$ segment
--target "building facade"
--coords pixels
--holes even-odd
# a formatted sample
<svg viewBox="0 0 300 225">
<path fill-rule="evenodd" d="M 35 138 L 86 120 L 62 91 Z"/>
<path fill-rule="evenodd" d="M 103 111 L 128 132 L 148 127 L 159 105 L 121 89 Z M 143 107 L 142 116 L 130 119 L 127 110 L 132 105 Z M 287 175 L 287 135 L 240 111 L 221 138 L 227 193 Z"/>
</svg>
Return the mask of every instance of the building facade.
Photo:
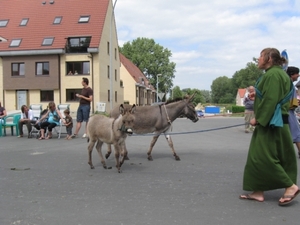
<svg viewBox="0 0 300 225">
<path fill-rule="evenodd" d="M 120 52 L 120 59 L 121 63 L 120 74 L 121 79 L 125 88 L 124 95 L 124 102 L 130 104 L 135 104 L 139 106 L 150 105 L 156 101 L 156 91 L 152 85 L 150 83 L 146 77 L 140 70 L 137 66 L 136 66 L 128 59 L 123 55 Z"/>
<path fill-rule="evenodd" d="M 22 105 L 42 104 L 45 109 L 50 100 L 58 104 L 70 104 L 71 111 L 77 111 L 78 101 L 75 94 L 81 92 L 82 86 L 81 82 L 83 77 L 89 78 L 89 85 L 94 91 L 92 106 L 92 112 L 97 111 L 98 103 L 105 103 L 105 112 L 109 112 L 112 108 L 124 102 L 124 88 L 120 76 L 120 61 L 114 12 L 111 0 L 89 0 L 89 4 L 80 0 L 48 0 L 34 1 L 12 0 L 8 1 L 0 0 L 1 9 L 0 21 L 0 100 L 7 111 L 20 109 Z"/>
</svg>

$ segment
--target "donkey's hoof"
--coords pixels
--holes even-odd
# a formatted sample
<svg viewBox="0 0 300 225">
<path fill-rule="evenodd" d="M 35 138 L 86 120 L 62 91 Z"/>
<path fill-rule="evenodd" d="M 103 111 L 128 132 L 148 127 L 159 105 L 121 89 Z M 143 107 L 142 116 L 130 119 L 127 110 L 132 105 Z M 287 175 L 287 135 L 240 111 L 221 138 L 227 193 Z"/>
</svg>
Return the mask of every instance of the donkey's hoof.
<svg viewBox="0 0 300 225">
<path fill-rule="evenodd" d="M 107 169 L 112 169 L 111 165 L 110 167 L 107 167 Z"/>
<path fill-rule="evenodd" d="M 176 161 L 180 161 L 179 155 L 178 157 L 176 154 L 175 159 Z"/>
<path fill-rule="evenodd" d="M 107 166 L 103 166 L 104 169 L 107 169 Z"/>
<path fill-rule="evenodd" d="M 90 162 L 87 163 L 89 164 L 91 169 L 94 169 L 94 167 L 92 163 Z"/>
<path fill-rule="evenodd" d="M 129 158 L 130 157 L 126 156 L 125 155 L 124 160 L 129 160 Z"/>
<path fill-rule="evenodd" d="M 151 155 L 150 155 L 147 157 L 149 161 L 153 161 L 153 159 Z"/>
<path fill-rule="evenodd" d="M 110 153 L 106 153 L 105 156 L 106 159 L 108 159 L 110 155 Z"/>
</svg>

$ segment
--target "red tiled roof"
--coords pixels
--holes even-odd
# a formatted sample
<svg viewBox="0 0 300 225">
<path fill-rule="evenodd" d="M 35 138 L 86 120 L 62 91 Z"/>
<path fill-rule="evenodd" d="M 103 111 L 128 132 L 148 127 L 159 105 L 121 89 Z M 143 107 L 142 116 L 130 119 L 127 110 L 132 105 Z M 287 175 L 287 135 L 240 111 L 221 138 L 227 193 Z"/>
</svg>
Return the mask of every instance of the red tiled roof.
<svg viewBox="0 0 300 225">
<path fill-rule="evenodd" d="M 141 81 L 141 79 L 142 77 L 145 83 L 145 86 L 148 86 L 150 83 L 146 77 L 136 65 L 135 65 L 128 59 L 122 54 L 120 52 L 120 60 L 121 62 L 127 70 L 128 72 L 133 78 L 137 83 L 140 83 Z"/>
<path fill-rule="evenodd" d="M 245 96 L 246 92 L 247 89 L 245 88 L 243 89 L 238 89 L 238 93 L 240 98 L 243 98 Z"/>
<path fill-rule="evenodd" d="M 110 0 L 90 0 L 86 1 L 82 0 L 52 0 L 53 4 L 49 4 L 51 0 L 0 0 L 0 20 L 4 20 L 8 19 L 9 21 L 6 27 L 0 27 L 0 36 L 9 40 L 6 42 L 0 42 L 0 51 L 36 50 L 53 49 L 64 49 L 66 42 L 66 38 L 80 36 L 92 36 L 90 47 L 94 48 L 99 47 L 100 40 L 109 3 Z M 45 37 L 55 37 L 52 46 L 42 46 L 42 43 Z M 19 47 L 9 47 L 11 40 L 21 38 L 23 39 Z M 78 23 L 80 16 L 90 16 L 90 19 L 88 23 Z M 61 16 L 62 18 L 61 24 L 53 24 L 54 18 Z M 26 26 L 19 26 L 23 18 L 30 18 Z M 46 4 L 41 3 L 46 2 Z"/>
</svg>

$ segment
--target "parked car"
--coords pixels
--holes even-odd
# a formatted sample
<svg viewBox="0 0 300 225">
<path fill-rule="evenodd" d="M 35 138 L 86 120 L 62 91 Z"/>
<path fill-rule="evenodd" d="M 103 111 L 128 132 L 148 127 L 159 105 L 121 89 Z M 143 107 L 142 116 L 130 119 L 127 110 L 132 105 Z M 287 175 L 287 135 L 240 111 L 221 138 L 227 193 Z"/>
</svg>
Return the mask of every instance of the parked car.
<svg viewBox="0 0 300 225">
<path fill-rule="evenodd" d="M 204 114 L 202 110 L 196 110 L 196 112 L 199 118 L 200 116 L 200 118 L 203 117 L 204 119 Z"/>
</svg>

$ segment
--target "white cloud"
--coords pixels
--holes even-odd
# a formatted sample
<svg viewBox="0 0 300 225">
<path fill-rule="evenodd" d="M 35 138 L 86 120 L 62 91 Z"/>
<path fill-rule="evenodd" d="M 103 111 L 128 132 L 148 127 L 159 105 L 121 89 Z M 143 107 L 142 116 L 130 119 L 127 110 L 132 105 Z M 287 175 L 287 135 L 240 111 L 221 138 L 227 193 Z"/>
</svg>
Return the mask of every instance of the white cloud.
<svg viewBox="0 0 300 225">
<path fill-rule="evenodd" d="M 161 0 L 142 1 L 138 0 L 119 0 L 116 5 L 115 12 L 119 42 L 120 46 L 126 42 L 131 41 L 139 37 L 153 38 L 155 42 L 170 50 L 174 56 L 170 59 L 176 63 L 176 70 L 174 84 L 184 88 L 196 88 L 209 90 L 213 80 L 221 76 L 231 77 L 235 72 L 245 67 L 247 63 L 252 61 L 252 57 L 257 57 L 262 49 L 266 47 L 274 47 L 280 50 L 287 49 L 291 65 L 300 67 L 299 41 L 300 29 L 300 2 L 293 0 L 250 0 L 246 1 L 234 0 L 229 1 L 217 0 L 204 1 L 194 0 L 183 1 Z"/>
</svg>

